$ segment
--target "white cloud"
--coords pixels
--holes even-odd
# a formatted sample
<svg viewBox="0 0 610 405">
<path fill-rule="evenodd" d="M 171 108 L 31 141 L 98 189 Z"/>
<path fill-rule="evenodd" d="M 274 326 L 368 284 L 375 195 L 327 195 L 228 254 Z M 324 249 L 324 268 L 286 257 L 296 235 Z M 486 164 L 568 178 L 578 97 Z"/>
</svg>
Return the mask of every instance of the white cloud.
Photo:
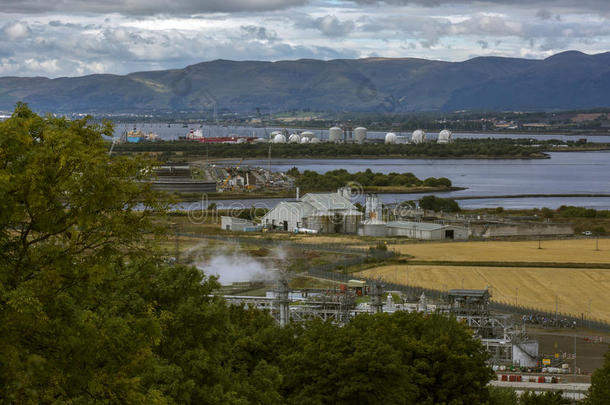
<svg viewBox="0 0 610 405">
<path fill-rule="evenodd" d="M 28 24 L 19 21 L 6 25 L 3 30 L 8 40 L 18 40 L 26 38 L 30 35 L 30 29 Z"/>
<path fill-rule="evenodd" d="M 204 2 L 192 0 L 178 1 L 186 7 L 180 14 L 172 3 L 163 14 L 155 14 L 154 9 L 166 1 L 154 0 L 149 4 L 139 0 L 124 2 L 108 15 L 107 4 L 65 0 L 60 3 L 73 5 L 69 12 L 59 11 L 57 7 L 33 0 L 18 2 L 9 0 L 4 11 L 21 7 L 21 15 L 0 13 L 0 75 L 35 75 L 62 76 L 105 72 L 123 74 L 135 71 L 177 68 L 217 58 L 239 60 L 278 60 L 308 58 L 330 59 L 377 56 L 392 57 L 414 57 L 455 61 L 479 55 L 543 57 L 568 49 L 575 49 L 590 53 L 607 52 L 610 41 L 610 26 L 601 6 L 596 8 L 594 0 L 585 0 L 587 7 L 570 7 L 568 0 L 496 1 L 437 0 L 432 8 L 420 2 L 395 1 L 365 4 L 344 0 L 296 0 L 285 2 L 278 0 L 228 0 L 223 6 L 229 11 L 217 12 L 221 7 L 220 1 Z M 143 14 L 135 16 L 137 9 Z"/>
</svg>

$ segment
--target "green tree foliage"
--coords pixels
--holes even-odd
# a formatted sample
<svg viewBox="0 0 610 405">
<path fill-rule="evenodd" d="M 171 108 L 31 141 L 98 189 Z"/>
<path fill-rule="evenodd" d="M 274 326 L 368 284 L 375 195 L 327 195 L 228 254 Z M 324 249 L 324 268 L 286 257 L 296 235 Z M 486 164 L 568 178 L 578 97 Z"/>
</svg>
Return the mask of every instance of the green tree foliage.
<svg viewBox="0 0 610 405">
<path fill-rule="evenodd" d="M 444 211 L 445 212 L 458 212 L 460 209 L 458 204 L 455 200 L 442 198 L 431 195 L 432 196 L 425 196 L 420 199 L 419 204 L 422 209 L 435 211 L 436 212 Z"/>
<path fill-rule="evenodd" d="M 446 178 L 429 178 L 423 181 L 419 179 L 412 173 L 390 173 L 388 174 L 376 173 L 369 169 L 362 172 L 350 173 L 344 169 L 340 169 L 329 171 L 323 174 L 313 171 L 307 170 L 302 173 L 296 168 L 292 168 L 286 173 L 296 178 L 296 185 L 300 187 L 304 190 L 331 190 L 348 185 L 353 184 L 365 187 L 415 187 L 419 186 L 430 187 L 451 187 L 451 181 Z"/>
<path fill-rule="evenodd" d="M 603 366 L 594 372 L 591 378 L 591 384 L 585 404 L 590 405 L 600 405 L 607 404 L 610 397 L 610 350 L 605 354 Z"/>
<path fill-rule="evenodd" d="M 305 327 L 293 324 L 290 329 L 292 340 L 289 351 L 282 354 L 281 361 L 285 371 L 282 389 L 288 404 L 355 404 L 390 403 L 394 404 L 483 403 L 488 400 L 487 383 L 494 375 L 485 364 L 487 355 L 481 344 L 472 338 L 471 332 L 464 326 L 449 318 L 438 315 L 427 316 L 415 313 L 397 312 L 393 314 L 364 315 L 356 318 L 343 328 L 319 321 L 313 321 Z"/>
<path fill-rule="evenodd" d="M 87 119 L 74 121 L 34 115 L 25 105 L 18 105 L 12 117 L 0 125 L 0 403 L 163 403 L 170 402 L 219 403 L 251 403 L 249 398 L 261 397 L 259 403 L 273 403 L 274 388 L 279 382 L 277 369 L 259 360 L 246 364 L 238 358 L 241 347 L 234 344 L 255 331 L 231 320 L 234 316 L 224 302 L 208 297 L 217 284 L 196 269 L 183 266 L 170 266 L 156 253 L 151 215 L 164 207 L 159 204 L 159 195 L 153 194 L 143 182 L 133 181 L 147 178 L 151 172 L 150 163 L 134 158 L 108 157 L 107 145 L 100 135 L 112 129 L 89 124 Z M 275 327 L 265 314 L 239 313 L 244 325 L 252 315 L 252 322 Z M 150 207 L 140 211 L 135 207 Z"/>
<path fill-rule="evenodd" d="M 488 388 L 490 394 L 490 398 L 489 405 L 519 405 L 519 398 L 516 393 L 516 391 L 510 388 L 498 387 L 492 386 Z"/>
<path fill-rule="evenodd" d="M 535 156 L 540 153 L 540 148 L 522 144 L 518 140 L 508 139 L 457 139 L 452 144 L 438 144 L 434 142 L 419 144 L 386 144 L 380 143 L 346 144 L 325 143 L 311 144 L 271 144 L 272 156 L 278 158 L 363 157 L 475 157 L 483 156 L 492 157 L 522 157 Z M 187 156 L 201 156 L 207 154 L 211 157 L 226 158 L 260 158 L 268 156 L 269 144 L 206 144 L 189 141 L 165 141 L 163 142 L 146 142 L 134 144 L 122 144 L 115 147 L 116 152 L 181 152 Z"/>
</svg>

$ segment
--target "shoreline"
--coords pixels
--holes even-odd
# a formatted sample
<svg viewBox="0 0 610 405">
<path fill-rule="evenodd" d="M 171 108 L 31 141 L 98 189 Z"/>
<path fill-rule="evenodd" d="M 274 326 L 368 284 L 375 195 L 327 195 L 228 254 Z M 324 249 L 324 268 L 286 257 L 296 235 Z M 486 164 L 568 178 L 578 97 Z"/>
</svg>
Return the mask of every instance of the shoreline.
<svg viewBox="0 0 610 405">
<path fill-rule="evenodd" d="M 257 193 L 234 193 L 230 192 L 222 193 L 217 192 L 204 194 L 207 200 L 211 201 L 218 200 L 262 200 L 269 199 L 292 198 L 295 196 L 296 189 L 288 189 L 281 192 L 265 194 Z M 447 192 L 467 190 L 467 187 L 418 187 L 398 189 L 394 188 L 390 189 L 377 188 L 373 187 L 363 187 L 363 191 L 367 193 L 380 194 L 403 194 L 407 195 L 411 194 Z M 179 202 L 192 202 L 201 200 L 201 195 L 193 196 L 174 193 L 173 194 Z M 301 195 L 308 193 L 328 193 L 336 191 L 334 190 L 301 190 Z"/>
</svg>

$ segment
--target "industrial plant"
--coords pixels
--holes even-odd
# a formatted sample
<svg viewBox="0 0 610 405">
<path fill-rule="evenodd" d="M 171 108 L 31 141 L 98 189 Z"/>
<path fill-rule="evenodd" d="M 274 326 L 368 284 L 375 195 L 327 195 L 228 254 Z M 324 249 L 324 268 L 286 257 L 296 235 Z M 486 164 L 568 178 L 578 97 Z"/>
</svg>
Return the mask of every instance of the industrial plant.
<svg viewBox="0 0 610 405">
<path fill-rule="evenodd" d="M 268 311 L 280 325 L 284 326 L 291 322 L 302 322 L 309 319 L 317 318 L 343 325 L 360 314 L 401 311 L 444 314 L 453 317 L 469 326 L 490 354 L 490 363 L 496 366 L 508 366 L 535 367 L 539 364 L 538 351 L 538 342 L 529 338 L 513 321 L 510 315 L 498 313 L 490 309 L 490 290 L 467 290 L 463 289 L 449 290 L 443 297 L 429 298 L 423 291 L 417 295 L 404 289 L 398 290 L 401 286 L 391 285 L 391 288 L 380 280 L 350 279 L 332 289 L 304 289 L 292 291 L 285 275 L 280 275 L 275 291 L 267 291 L 266 297 L 224 295 L 225 300 L 232 305 L 242 305 Z"/>
</svg>

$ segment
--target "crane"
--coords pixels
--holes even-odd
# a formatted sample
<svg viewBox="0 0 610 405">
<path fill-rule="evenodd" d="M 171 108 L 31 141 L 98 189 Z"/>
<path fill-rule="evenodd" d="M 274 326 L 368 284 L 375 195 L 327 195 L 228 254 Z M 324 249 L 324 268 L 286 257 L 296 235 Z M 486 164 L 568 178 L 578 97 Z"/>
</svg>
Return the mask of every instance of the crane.
<svg viewBox="0 0 610 405">
<path fill-rule="evenodd" d="M 223 191 L 226 187 L 232 176 L 232 170 L 231 172 L 228 168 L 229 174 L 221 186 L 221 188 Z M 234 170 L 237 171 L 238 171 L 240 167 L 242 162 L 243 162 L 243 158 L 242 157 L 238 164 Z"/>
</svg>

